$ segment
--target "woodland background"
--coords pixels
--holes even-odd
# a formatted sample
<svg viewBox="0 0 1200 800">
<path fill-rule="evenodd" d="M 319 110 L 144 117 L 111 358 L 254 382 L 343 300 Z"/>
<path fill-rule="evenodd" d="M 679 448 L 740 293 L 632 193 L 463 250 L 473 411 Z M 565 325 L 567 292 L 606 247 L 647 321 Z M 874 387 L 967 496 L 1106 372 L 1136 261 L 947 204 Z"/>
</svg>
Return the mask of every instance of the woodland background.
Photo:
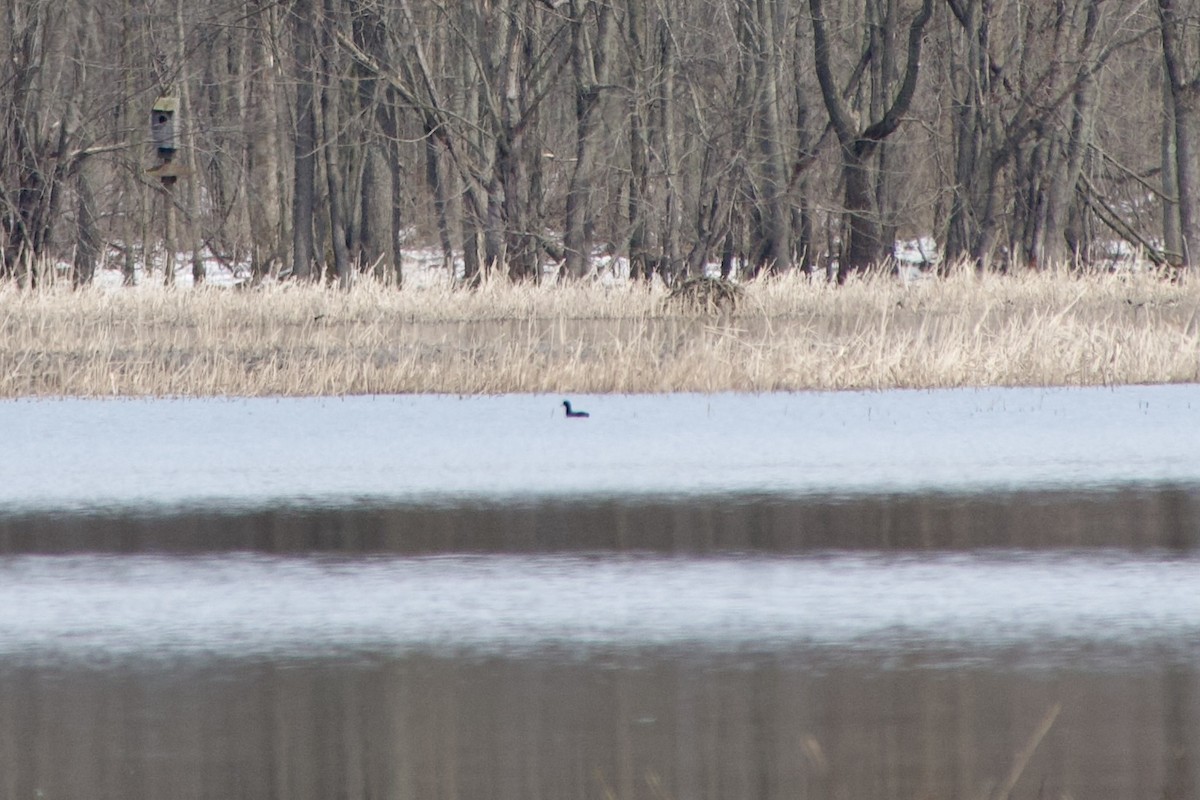
<svg viewBox="0 0 1200 800">
<path fill-rule="evenodd" d="M 1156 263 L 1187 267 L 1200 258 L 1200 140 L 1200 2 L 1185 0 L 706 0 L 0 0 L 0 203 L 0 275 L 33 281 L 39 262 L 67 263 L 76 283 L 88 283 L 99 267 L 120 266 L 129 280 L 162 246 L 165 192 L 147 169 L 157 163 L 149 134 L 149 110 L 160 95 L 180 98 L 180 162 L 191 174 L 175 190 L 182 244 L 200 280 L 208 257 L 264 275 L 349 281 L 362 270 L 401 282 L 406 253 L 431 251 L 466 281 L 495 270 L 517 279 L 544 280 L 548 265 L 571 277 L 585 276 L 605 257 L 627 258 L 632 275 L 673 278 L 712 266 L 743 277 L 792 269 L 846 276 L 891 257 L 897 241 L 918 241 L 928 265 L 970 263 L 984 268 L 1104 265 L 1117 254 L 1137 252 Z"/>
</svg>

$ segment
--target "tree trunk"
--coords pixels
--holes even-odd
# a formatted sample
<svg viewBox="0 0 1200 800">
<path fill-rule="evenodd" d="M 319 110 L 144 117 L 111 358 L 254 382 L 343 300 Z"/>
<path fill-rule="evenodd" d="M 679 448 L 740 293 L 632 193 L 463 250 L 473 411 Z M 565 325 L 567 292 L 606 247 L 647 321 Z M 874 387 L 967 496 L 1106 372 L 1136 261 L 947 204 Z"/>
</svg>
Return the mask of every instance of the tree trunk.
<svg viewBox="0 0 1200 800">
<path fill-rule="evenodd" d="M 787 171 L 784 154 L 784 131 L 778 79 L 781 68 L 781 45 L 776 38 L 777 4 L 776 0 L 757 0 L 759 51 L 756 67 L 759 97 L 758 108 L 758 143 L 762 159 L 763 199 L 761 234 L 762 240 L 757 249 L 755 271 L 772 273 L 785 270 L 791 266 L 791 209 L 787 187 Z"/>
<path fill-rule="evenodd" d="M 39 88 L 42 74 L 53 46 L 49 29 L 62 18 L 63 8 L 57 5 L 17 4 L 9 15 L 9 56 L 0 75 L 0 92 L 7 91 L 7 97 L 0 96 L 0 277 L 17 277 L 33 285 L 39 281 L 39 273 L 60 208 L 63 182 L 77 161 L 68 152 L 76 134 L 73 127 L 80 101 L 78 92 L 69 90 L 59 97 L 55 124 L 45 125 L 45 109 Z M 70 66 L 78 74 L 64 78 L 69 84 L 77 83 L 84 58 Z"/>
<path fill-rule="evenodd" d="M 454 254 L 453 236 L 449 210 L 450 202 L 446 182 L 449 178 L 444 177 L 440 162 L 439 145 L 435 140 L 431 129 L 427 126 L 423 141 L 424 165 L 424 174 L 426 186 L 431 191 L 439 240 L 442 251 L 443 265 L 449 270 L 453 268 Z"/>
<path fill-rule="evenodd" d="M 311 280 L 313 276 L 312 266 L 315 258 L 313 228 L 315 209 L 317 131 L 316 113 L 314 46 L 315 31 L 314 6 L 315 0 L 297 0 L 294 8 L 296 71 L 296 115 L 294 136 L 294 182 L 292 216 L 292 276 L 300 280 Z"/>
<path fill-rule="evenodd" d="M 512 279 L 540 281 L 541 277 L 540 231 L 542 227 L 539 203 L 540 195 L 533 190 L 541 158 L 540 149 L 533 145 L 535 138 L 530 132 L 538 120 L 531 96 L 537 89 L 532 50 L 537 32 L 537 16 L 532 3 L 525 3 L 513 16 L 507 26 L 507 41 L 503 42 L 503 63 L 497 72 L 504 79 L 501 87 L 503 100 L 499 108 L 495 171 L 502 187 L 504 240 L 508 273 Z"/>
<path fill-rule="evenodd" d="M 1172 96 L 1174 110 L 1175 176 L 1181 244 L 1181 266 L 1188 267 L 1200 261 L 1200 221 L 1197 217 L 1196 201 L 1193 193 L 1200 187 L 1195 158 L 1196 139 L 1200 134 L 1200 76 L 1193 75 L 1195 68 L 1187 64 L 1183 42 L 1184 26 L 1190 22 L 1178 9 L 1176 0 L 1159 0 L 1160 25 L 1164 63 Z"/>
<path fill-rule="evenodd" d="M 1178 201 L 1178 189 L 1177 166 L 1175 146 L 1175 111 L 1172 88 L 1164 68 L 1163 95 L 1163 112 L 1161 124 L 1161 174 L 1163 246 L 1167 258 L 1173 261 L 1181 261 L 1183 250 Z"/>
<path fill-rule="evenodd" d="M 576 133 L 575 138 L 575 160 L 566 196 L 564 242 L 566 274 L 574 279 L 584 276 L 591 268 L 591 239 L 590 224 L 596 149 L 596 137 L 600 122 L 602 94 L 608 90 L 608 66 L 611 60 L 612 37 L 610 24 L 612 7 L 609 0 L 570 0 L 572 37 L 571 58 L 574 81 Z M 595 32 L 591 30 L 586 19 L 592 11 L 597 19 Z"/>
<path fill-rule="evenodd" d="M 651 103 L 648 77 L 652 72 L 649 51 L 651 36 L 646 3 L 642 0 L 627 0 L 625 17 L 627 24 L 626 36 L 629 43 L 627 56 L 631 72 L 631 88 L 627 107 L 630 174 L 627 184 L 628 208 L 630 278 L 650 280 L 652 257 L 647 218 L 650 205 L 650 164 L 651 158 L 648 135 L 649 111 Z"/>
<path fill-rule="evenodd" d="M 932 0 L 924 0 L 921 9 L 910 24 L 908 35 L 907 60 L 901 86 L 889 107 L 874 121 L 863 127 L 854 119 L 833 76 L 831 48 L 826 29 L 823 0 L 809 0 L 814 36 L 814 57 L 818 83 L 833 129 L 839 140 L 845 188 L 844 212 L 847 218 L 845 227 L 848 239 L 843 246 L 837 274 L 839 283 L 845 281 L 849 274 L 877 265 L 887 255 L 883 250 L 879 216 L 874 204 L 874 186 L 868 162 L 877 145 L 895 132 L 911 106 L 916 87 L 924 29 L 933 14 Z"/>
<path fill-rule="evenodd" d="M 977 269 L 984 269 L 988 265 L 997 234 L 994 209 L 1001 176 L 998 166 L 993 159 L 993 146 L 998 126 L 996 109 L 999 105 L 994 80 L 996 76 L 990 52 L 992 0 L 952 0 L 949 4 L 963 32 L 960 60 L 949 73 L 953 93 L 952 137 L 954 149 L 954 181 L 950 188 L 950 209 L 942 274 L 959 261 L 966 259 L 973 261 Z"/>
<path fill-rule="evenodd" d="M 120 57 L 117 65 L 121 75 L 121 97 L 117 113 L 119 129 L 118 140 L 125 142 L 127 148 L 123 157 L 119 193 L 123 198 L 138 198 L 134 208 L 124 207 L 117 234 L 124 243 L 122 262 L 122 286 L 135 286 L 138 257 L 134 242 L 146 243 L 146 232 L 144 192 L 135 177 L 139 169 L 139 156 L 132 145 L 135 137 L 132 133 L 144 117 L 135 106 L 136 86 L 134 65 L 137 59 L 133 49 L 135 23 L 133 17 L 133 0 L 123 0 L 120 32 L 118 42 Z M 144 267 L 146 254 L 143 246 L 142 263 Z"/>
<path fill-rule="evenodd" d="M 203 285 L 206 275 L 202 241 L 198 233 L 199 217 L 199 183 L 203 177 L 197 167 L 197 144 L 195 115 L 197 111 L 193 107 L 190 83 L 190 74 L 186 64 L 188 56 L 184 18 L 184 0 L 176 0 L 176 32 L 178 88 L 181 108 L 186 117 L 182 123 L 183 129 L 184 164 L 189 173 L 183 188 L 184 194 L 185 219 L 182 227 L 184 232 L 179 238 L 180 245 L 186 245 L 191 254 L 193 285 Z"/>
<path fill-rule="evenodd" d="M 323 139 L 324 164 L 328 189 L 329 233 L 335 273 L 340 288 L 350 288 L 352 275 L 349 251 L 347 243 L 346 220 L 343 198 L 345 180 L 341 166 L 337 133 L 339 120 L 337 91 L 331 86 L 322 86 L 320 90 Z"/>
<path fill-rule="evenodd" d="M 76 176 L 76 190 L 77 198 L 75 247 L 73 257 L 72 282 L 75 287 L 85 286 L 92 283 L 100 253 L 100 237 L 96 223 L 96 205 L 88 163 L 85 161 L 79 165 Z"/>
<path fill-rule="evenodd" d="M 676 72 L 677 68 L 675 46 L 670 29 L 670 20 L 660 18 L 658 27 L 659 63 L 659 72 L 661 76 L 661 88 L 659 121 L 662 182 L 663 216 L 663 228 L 660 237 L 663 249 L 659 270 L 664 280 L 673 281 L 680 268 L 680 255 L 681 214 L 679 206 L 679 197 L 675 179 L 678 167 L 676 161 Z"/>
<path fill-rule="evenodd" d="M 1092 47 L 1099 21 L 1098 0 L 1088 0 L 1083 30 L 1074 49 L 1078 65 L 1070 83 L 1073 87 L 1070 126 L 1064 131 L 1060 125 L 1044 131 L 1035 150 L 1040 152 L 1039 163 L 1027 178 L 1036 189 L 1036 200 L 1033 233 L 1026 243 L 1027 257 L 1030 264 L 1042 269 L 1057 269 L 1067 258 L 1066 228 L 1071 207 L 1074 201 L 1091 130 L 1094 53 Z M 1067 24 L 1067 15 L 1056 15 L 1053 30 L 1053 42 L 1056 52 L 1066 50 L 1074 31 Z"/>
<path fill-rule="evenodd" d="M 319 88 L 322 141 L 328 190 L 329 232 L 334 263 L 334 270 L 340 288 L 348 289 L 352 282 L 352 268 L 347 242 L 344 196 L 346 181 L 340 158 L 340 106 L 339 77 L 333 61 L 332 43 L 323 36 L 322 61 L 326 78 Z M 332 0 L 325 0 L 323 30 L 334 24 Z"/>
<path fill-rule="evenodd" d="M 872 147 L 864 146 L 859 153 L 842 151 L 842 163 L 844 186 L 844 209 L 847 220 L 848 241 L 843 248 L 843 256 L 839 261 L 838 282 L 843 284 L 850 273 L 877 265 L 883 258 L 882 228 L 878 212 L 874 204 L 875 196 L 873 177 L 869 163 Z"/>
<path fill-rule="evenodd" d="M 868 72 L 870 79 L 870 118 L 879 119 L 885 113 L 896 78 L 896 38 L 899 32 L 898 4 L 887 0 L 871 0 L 868 5 L 871 22 L 871 46 L 873 53 Z M 893 163 L 896 159 L 887 140 L 877 143 L 874 155 L 873 193 L 875 213 L 878 219 L 878 250 L 881 259 L 892 259 L 895 253 L 898 176 Z"/>
<path fill-rule="evenodd" d="M 383 134 L 382 153 L 386 168 L 388 187 L 386 206 L 388 210 L 386 222 L 387 238 L 385 257 L 392 267 L 390 278 L 398 289 L 403 286 L 404 272 L 403 266 L 404 252 L 404 170 L 401 144 L 399 110 L 393 90 L 389 87 L 381 91 L 381 96 L 376 99 L 375 116 Z M 383 248 L 382 243 L 376 243 L 376 248 Z"/>
<path fill-rule="evenodd" d="M 1177 200 L 1182 249 L 1181 266 L 1188 267 L 1200 262 L 1200 219 L 1197 215 L 1195 192 L 1200 183 L 1194 153 L 1197 138 L 1200 137 L 1200 110 L 1196 109 L 1196 96 L 1186 97 L 1176 95 L 1175 110 L 1175 140 Z"/>
</svg>

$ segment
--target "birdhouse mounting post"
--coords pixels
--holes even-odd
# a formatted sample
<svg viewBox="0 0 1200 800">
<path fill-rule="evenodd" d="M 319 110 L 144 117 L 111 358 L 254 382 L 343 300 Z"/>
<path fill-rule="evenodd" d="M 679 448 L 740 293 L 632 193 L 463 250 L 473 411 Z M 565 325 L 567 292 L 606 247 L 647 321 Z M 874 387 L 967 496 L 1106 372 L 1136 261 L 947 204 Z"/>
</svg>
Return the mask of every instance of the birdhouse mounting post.
<svg viewBox="0 0 1200 800">
<path fill-rule="evenodd" d="M 172 96 L 161 96 L 154 102 L 150 114 L 150 137 L 158 158 L 158 163 L 146 171 L 160 179 L 165 206 L 163 218 L 164 222 L 163 239 L 165 253 L 164 266 L 164 285 L 173 285 L 175 270 L 175 204 L 174 189 L 178 179 L 185 176 L 187 171 L 174 162 L 178 144 L 178 126 L 179 98 Z"/>
</svg>

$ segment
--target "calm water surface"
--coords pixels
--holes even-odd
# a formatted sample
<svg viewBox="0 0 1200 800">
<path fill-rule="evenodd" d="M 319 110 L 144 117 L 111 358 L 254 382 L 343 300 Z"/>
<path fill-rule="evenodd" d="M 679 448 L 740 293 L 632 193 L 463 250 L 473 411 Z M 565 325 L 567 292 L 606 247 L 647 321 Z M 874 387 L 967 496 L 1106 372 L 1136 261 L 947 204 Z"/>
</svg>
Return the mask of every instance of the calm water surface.
<svg viewBox="0 0 1200 800">
<path fill-rule="evenodd" d="M 363 398 L 334 401 L 61 401 L 0 404 L 8 440 L 0 464 L 0 798 L 685 798 L 1200 797 L 1200 590 L 1200 389 L 1188 386 L 1082 391 L 1027 390 L 741 397 L 577 398 L 594 416 L 581 427 L 554 414 L 559 398 Z"/>
</svg>

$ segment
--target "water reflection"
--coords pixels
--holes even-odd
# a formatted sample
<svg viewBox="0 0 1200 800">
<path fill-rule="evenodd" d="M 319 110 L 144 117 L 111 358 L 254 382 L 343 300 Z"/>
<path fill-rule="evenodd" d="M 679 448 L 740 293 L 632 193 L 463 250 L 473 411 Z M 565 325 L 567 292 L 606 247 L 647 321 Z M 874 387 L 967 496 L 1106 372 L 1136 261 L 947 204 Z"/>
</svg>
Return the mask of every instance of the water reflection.
<svg viewBox="0 0 1200 800">
<path fill-rule="evenodd" d="M 1003 548 L 1036 549 L 1077 548 L 1165 549 L 1187 553 L 1200 546 L 1200 488 L 1187 486 L 1117 488 L 1107 491 L 1028 491 L 980 494 L 905 494 L 790 498 L 771 495 L 694 496 L 640 499 L 554 499 L 536 503 L 379 505 L 371 503 L 306 507 L 288 506 L 224 510 L 205 506 L 168 510 L 98 513 L 0 514 L 0 553 L 111 552 L 224 552 L 243 550 L 270 553 L 390 553 L 401 554 L 597 552 L 651 552 L 681 555 L 732 552 L 797 553 L 838 549 L 909 551 Z"/>
<path fill-rule="evenodd" d="M 1200 552 L 1200 492 L 1188 486 L 1102 492 L 802 498 L 701 498 L 502 505 L 270 509 L 238 514 L 197 508 L 168 514 L 0 516 L 0 798 L 555 798 L 1196 797 L 1200 725 Z"/>
<path fill-rule="evenodd" d="M 603 664 L 534 659 L 449 659 L 415 656 L 369 664 L 326 661 L 190 666 L 160 672 L 8 669 L 0 672 L 1 755 L 5 797 L 383 798 L 660 798 L 995 797 L 1009 784 L 1013 797 L 1194 797 L 1197 744 L 1196 671 L 1181 665 L 1165 670 L 1150 664 L 1134 675 L 1063 669 L 1020 674 L 984 667 L 944 671 L 842 664 L 836 670 L 812 670 L 786 654 L 752 659 L 641 659 Z M 1054 708 L 1062 708 L 1024 765 L 1019 758 Z"/>
</svg>

